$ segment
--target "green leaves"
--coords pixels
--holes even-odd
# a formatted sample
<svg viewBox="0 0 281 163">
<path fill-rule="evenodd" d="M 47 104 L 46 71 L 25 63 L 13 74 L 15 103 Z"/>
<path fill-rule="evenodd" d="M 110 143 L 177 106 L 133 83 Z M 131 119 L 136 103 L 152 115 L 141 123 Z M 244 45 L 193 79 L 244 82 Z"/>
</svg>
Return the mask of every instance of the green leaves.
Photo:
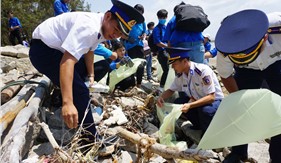
<svg viewBox="0 0 281 163">
<path fill-rule="evenodd" d="M 9 39 L 8 22 L 8 17 L 7 13 L 10 9 L 14 12 L 14 16 L 18 18 L 20 21 L 23 28 L 23 30 L 22 30 L 27 37 L 27 39 L 31 39 L 33 30 L 42 22 L 47 19 L 54 16 L 54 11 L 53 6 L 54 0 L 2 0 L 1 3 L 1 46 L 10 45 Z M 90 6 L 88 3 L 84 4 L 86 0 L 71 0 L 69 5 L 70 10 L 74 9 L 77 11 L 90 11 Z"/>
</svg>

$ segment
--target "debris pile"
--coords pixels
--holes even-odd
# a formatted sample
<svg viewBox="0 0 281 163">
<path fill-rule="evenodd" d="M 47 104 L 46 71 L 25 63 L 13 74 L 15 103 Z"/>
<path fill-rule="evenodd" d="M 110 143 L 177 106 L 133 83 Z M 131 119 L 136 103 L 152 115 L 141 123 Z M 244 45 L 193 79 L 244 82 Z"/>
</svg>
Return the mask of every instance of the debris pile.
<svg viewBox="0 0 281 163">
<path fill-rule="evenodd" d="M 159 143 L 159 137 L 158 132 L 160 124 L 156 111 L 157 84 L 145 83 L 141 89 L 136 87 L 123 91 L 117 90 L 112 93 L 91 93 L 90 110 L 92 112 L 99 135 L 95 135 L 96 139 L 94 142 L 89 142 L 85 137 L 86 133 L 84 128 L 70 129 L 65 126 L 61 114 L 61 99 L 60 90 L 52 85 L 50 81 L 47 77 L 43 76 L 34 69 L 29 61 L 28 54 L 28 47 L 24 50 L 18 50 L 24 48 L 17 45 L 9 50 L 5 47 L 1 47 L 1 93 L 0 132 L 1 137 L 0 158 L 1 162 L 91 162 L 119 162 L 123 163 L 132 162 L 185 162 L 182 160 L 190 160 L 200 162 L 220 162 L 229 151 L 227 148 L 218 150 L 197 150 L 196 145 L 200 140 L 200 133 L 190 130 L 188 122 L 178 120 L 176 124 L 176 130 L 182 130 L 177 133 L 178 138 L 187 142 L 189 148 L 184 150 L 173 147 L 168 147 Z M 256 143 L 255 149 L 262 147 L 264 153 L 267 149 L 266 143 Z M 27 52 L 22 55 L 23 51 Z"/>
</svg>

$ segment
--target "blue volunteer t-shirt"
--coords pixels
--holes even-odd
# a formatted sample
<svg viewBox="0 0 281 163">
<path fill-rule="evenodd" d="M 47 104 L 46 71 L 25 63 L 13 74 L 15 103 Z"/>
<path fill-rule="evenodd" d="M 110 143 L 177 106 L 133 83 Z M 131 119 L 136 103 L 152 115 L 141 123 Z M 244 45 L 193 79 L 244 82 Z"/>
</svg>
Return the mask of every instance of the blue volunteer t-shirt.
<svg viewBox="0 0 281 163">
<path fill-rule="evenodd" d="M 14 18 L 10 18 L 9 21 L 9 28 L 13 27 L 18 26 L 22 27 L 20 22 L 18 18 L 16 17 L 12 17 Z"/>
<path fill-rule="evenodd" d="M 143 42 L 139 37 L 146 32 L 146 24 L 144 23 L 138 23 L 140 24 L 135 24 L 132 28 L 132 29 L 129 34 L 129 39 L 125 41 L 125 46 L 126 50 L 130 49 L 136 46 L 142 46 L 142 47 L 144 46 Z"/>
<path fill-rule="evenodd" d="M 55 0 L 54 3 L 54 15 L 56 16 L 66 12 L 69 12 L 69 9 L 66 3 L 65 4 L 63 0 Z"/>
<path fill-rule="evenodd" d="M 159 24 L 153 29 L 152 35 L 153 34 L 154 45 L 155 44 L 157 44 L 161 42 L 165 44 L 168 42 L 164 41 L 163 40 L 165 34 L 166 28 L 166 26 L 165 25 Z M 160 51 L 162 51 L 165 49 L 161 47 L 158 47 L 159 52 Z M 162 32 L 162 36 L 161 34 Z"/>
<path fill-rule="evenodd" d="M 169 21 L 167 25 L 167 29 L 165 33 L 164 39 L 162 40 L 166 41 L 170 41 L 171 46 L 175 46 L 180 43 L 187 42 L 194 42 L 203 41 L 204 39 L 202 32 L 193 32 L 179 31 L 175 29 L 176 23 L 176 18 L 177 17 L 173 16 L 170 21 Z"/>
</svg>

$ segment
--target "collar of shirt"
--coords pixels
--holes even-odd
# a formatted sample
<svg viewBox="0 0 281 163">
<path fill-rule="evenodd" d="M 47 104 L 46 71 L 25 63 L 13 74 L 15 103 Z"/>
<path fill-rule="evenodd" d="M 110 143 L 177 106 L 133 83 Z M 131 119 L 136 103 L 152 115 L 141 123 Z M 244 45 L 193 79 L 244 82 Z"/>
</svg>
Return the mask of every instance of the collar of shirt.
<svg viewBox="0 0 281 163">
<path fill-rule="evenodd" d="M 190 68 L 189 73 L 192 75 L 194 75 L 194 71 L 195 67 L 194 63 L 191 61 L 190 62 Z"/>
</svg>

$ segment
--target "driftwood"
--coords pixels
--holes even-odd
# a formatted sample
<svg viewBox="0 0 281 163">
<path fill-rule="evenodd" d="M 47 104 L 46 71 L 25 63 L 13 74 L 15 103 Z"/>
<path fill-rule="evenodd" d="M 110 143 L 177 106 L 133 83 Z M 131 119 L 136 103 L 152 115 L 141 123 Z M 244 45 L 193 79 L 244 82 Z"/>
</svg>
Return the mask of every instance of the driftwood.
<svg viewBox="0 0 281 163">
<path fill-rule="evenodd" d="M 16 104 L 20 102 L 18 101 L 21 101 L 26 93 L 32 86 L 33 85 L 26 84 L 28 85 L 24 85 L 22 89 L 18 92 L 18 94 L 9 101 L 6 103 L 2 105 L 1 104 L 0 110 L 1 108 L 0 117 L 3 117 L 4 114 L 10 110 L 10 108 L 16 105 L 18 105 Z"/>
<path fill-rule="evenodd" d="M 73 162 L 72 158 L 64 151 L 63 151 L 57 143 L 50 130 L 48 126 L 48 125 L 43 122 L 39 124 L 41 126 L 45 133 L 49 141 L 56 152 L 58 152 L 59 155 L 63 161 L 66 161 Z"/>
<path fill-rule="evenodd" d="M 32 143 L 30 139 L 30 142 L 26 142 L 26 138 L 28 137 L 32 137 L 33 133 L 33 131 L 33 130 L 29 128 L 29 120 L 32 118 L 36 117 L 38 112 L 38 109 L 46 92 L 45 88 L 38 86 L 35 91 L 35 95 L 31 100 L 28 106 L 21 110 L 15 119 L 12 126 L 7 135 L 6 135 L 1 147 L 0 151 L 2 151 L 1 153 L 0 160 L 5 160 L 5 162 L 18 162 L 22 159 L 21 157 L 25 155 L 29 148 Z M 48 87 L 50 84 L 50 80 L 46 77 L 42 77 L 42 80 L 39 82 L 46 84 Z M 25 144 L 28 147 L 24 148 Z M 38 131 L 34 131 L 35 132 L 40 132 Z"/>
<path fill-rule="evenodd" d="M 1 92 L 1 104 L 3 104 L 7 102 L 20 90 L 21 86 L 22 85 L 14 85 L 16 86 L 12 86 L 7 88 L 2 91 Z M 28 74 L 27 75 L 19 77 L 17 81 L 28 80 L 32 78 L 34 76 L 35 72 L 30 71 L 26 73 Z"/>
<path fill-rule="evenodd" d="M 1 117 L 0 122 L 0 135 L 1 137 L 3 132 L 7 127 L 14 119 L 17 115 L 27 104 L 27 102 L 35 91 L 35 87 L 31 87 L 29 91 L 28 90 L 23 98 L 16 106 L 12 107 L 10 111 L 3 115 L 3 117 Z"/>
<path fill-rule="evenodd" d="M 114 128 L 117 132 L 117 135 L 121 137 L 130 141 L 135 144 L 137 144 L 143 149 L 144 147 L 146 151 L 150 151 L 151 153 L 155 153 L 163 157 L 168 159 L 172 158 L 177 159 L 191 160 L 196 161 L 201 161 L 206 160 L 209 158 L 208 157 L 198 154 L 198 150 L 194 150 L 188 149 L 183 151 L 173 147 L 170 147 L 157 143 L 147 136 L 148 137 L 141 137 L 140 135 L 136 134 L 133 133 L 126 130 L 119 126 Z M 137 153 L 140 154 L 140 151 Z"/>
</svg>

